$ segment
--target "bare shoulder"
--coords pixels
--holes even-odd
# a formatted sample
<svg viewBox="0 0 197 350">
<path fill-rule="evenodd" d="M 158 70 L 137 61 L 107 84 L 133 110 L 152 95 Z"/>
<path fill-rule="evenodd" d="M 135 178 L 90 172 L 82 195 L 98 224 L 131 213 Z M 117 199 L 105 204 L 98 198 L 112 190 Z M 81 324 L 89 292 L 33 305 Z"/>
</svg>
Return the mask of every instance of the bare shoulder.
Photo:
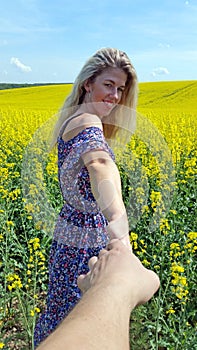
<svg viewBox="0 0 197 350">
<path fill-rule="evenodd" d="M 103 129 L 101 120 L 100 119 L 97 115 L 88 113 L 84 113 L 82 114 L 81 114 L 72 119 L 68 125 L 68 129 L 66 130 L 69 130 L 69 126 L 75 126 L 80 127 L 80 126 L 84 128 L 84 127 L 95 126 L 99 127 L 99 128 Z"/>
<path fill-rule="evenodd" d="M 101 122 L 100 118 L 96 115 L 87 113 L 83 113 L 83 114 L 78 115 L 70 120 L 63 133 L 62 138 L 66 141 L 74 137 L 80 132 L 86 128 L 91 127 L 97 127 L 103 130 L 102 122 Z"/>
</svg>

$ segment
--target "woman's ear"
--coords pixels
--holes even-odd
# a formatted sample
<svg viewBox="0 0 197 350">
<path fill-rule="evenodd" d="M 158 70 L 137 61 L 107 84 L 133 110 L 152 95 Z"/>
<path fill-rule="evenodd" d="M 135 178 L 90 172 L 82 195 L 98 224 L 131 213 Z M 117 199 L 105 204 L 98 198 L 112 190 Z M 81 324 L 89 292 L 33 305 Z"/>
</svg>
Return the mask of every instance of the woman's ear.
<svg viewBox="0 0 197 350">
<path fill-rule="evenodd" d="M 86 80 L 84 83 L 84 89 L 87 91 L 85 92 L 90 92 L 90 84 L 89 80 Z"/>
</svg>

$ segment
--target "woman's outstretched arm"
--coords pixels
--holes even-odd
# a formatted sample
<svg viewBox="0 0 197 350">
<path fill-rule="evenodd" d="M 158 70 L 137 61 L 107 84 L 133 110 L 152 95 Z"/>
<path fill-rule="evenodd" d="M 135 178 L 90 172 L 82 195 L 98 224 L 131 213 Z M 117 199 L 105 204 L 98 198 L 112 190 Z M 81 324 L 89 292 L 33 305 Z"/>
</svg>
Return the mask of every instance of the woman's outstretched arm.
<svg viewBox="0 0 197 350">
<path fill-rule="evenodd" d="M 129 231 L 128 221 L 126 211 L 122 198 L 121 183 L 120 175 L 118 169 L 116 165 L 108 153 L 104 151 L 100 150 L 95 150 L 84 154 L 82 157 L 84 163 L 88 170 L 90 178 L 91 188 L 94 196 L 103 213 L 107 219 L 109 223 L 108 227 L 108 231 L 111 238 L 120 238 L 124 237 L 128 235 Z"/>
</svg>

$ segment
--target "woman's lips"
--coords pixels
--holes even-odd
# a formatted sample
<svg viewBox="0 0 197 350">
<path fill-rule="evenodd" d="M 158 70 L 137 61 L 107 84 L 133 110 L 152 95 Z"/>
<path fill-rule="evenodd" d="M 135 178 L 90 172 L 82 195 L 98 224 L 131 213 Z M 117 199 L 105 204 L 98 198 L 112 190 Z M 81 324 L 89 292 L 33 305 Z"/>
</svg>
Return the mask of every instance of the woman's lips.
<svg viewBox="0 0 197 350">
<path fill-rule="evenodd" d="M 111 109 L 112 108 L 115 106 L 115 103 L 111 101 L 107 101 L 105 100 L 103 101 L 106 106 Z"/>
</svg>

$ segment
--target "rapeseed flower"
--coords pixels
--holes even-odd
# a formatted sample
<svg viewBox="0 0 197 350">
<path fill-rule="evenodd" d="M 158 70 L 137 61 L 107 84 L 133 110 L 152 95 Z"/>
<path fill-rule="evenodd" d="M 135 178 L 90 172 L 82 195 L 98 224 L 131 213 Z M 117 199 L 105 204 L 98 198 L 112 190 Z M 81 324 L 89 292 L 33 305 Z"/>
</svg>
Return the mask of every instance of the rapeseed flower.
<svg viewBox="0 0 197 350">
<path fill-rule="evenodd" d="M 174 314 L 175 312 L 176 311 L 172 308 L 171 308 L 167 310 L 166 313 L 167 314 Z"/>
<path fill-rule="evenodd" d="M 18 275 L 14 273 L 15 274 L 9 274 L 6 279 L 7 279 L 8 282 L 12 282 L 13 283 L 9 283 L 8 286 L 9 291 L 11 291 L 15 289 L 21 289 L 23 286 L 21 280 L 21 279 Z"/>
<path fill-rule="evenodd" d="M 40 313 L 40 309 L 37 307 L 33 308 L 35 309 L 30 310 L 30 316 L 34 317 L 36 313 Z"/>
<path fill-rule="evenodd" d="M 160 219 L 160 228 L 161 232 L 164 232 L 162 233 L 167 234 L 170 229 L 170 225 L 169 224 L 168 219 Z"/>
<path fill-rule="evenodd" d="M 137 240 L 138 239 L 138 235 L 136 233 L 132 232 L 130 232 L 130 241 L 133 248 L 135 251 L 138 247 Z"/>
</svg>

